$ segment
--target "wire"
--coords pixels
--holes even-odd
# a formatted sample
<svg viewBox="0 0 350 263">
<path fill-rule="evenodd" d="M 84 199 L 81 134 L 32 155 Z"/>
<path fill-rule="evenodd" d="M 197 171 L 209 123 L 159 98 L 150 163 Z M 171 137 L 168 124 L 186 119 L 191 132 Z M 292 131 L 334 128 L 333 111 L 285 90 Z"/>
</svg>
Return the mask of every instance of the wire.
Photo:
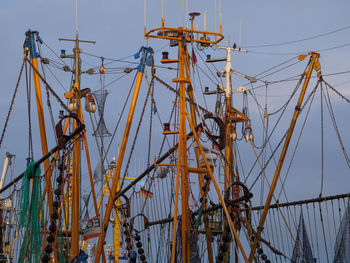
<svg viewBox="0 0 350 263">
<path fill-rule="evenodd" d="M 301 42 L 317 38 L 332 34 L 349 29 L 350 27 L 350 25 L 346 26 L 341 28 L 321 34 L 296 40 L 284 42 L 277 43 L 271 44 L 257 45 L 247 46 L 241 47 L 244 48 L 255 48 L 268 47 L 286 45 Z"/>
</svg>

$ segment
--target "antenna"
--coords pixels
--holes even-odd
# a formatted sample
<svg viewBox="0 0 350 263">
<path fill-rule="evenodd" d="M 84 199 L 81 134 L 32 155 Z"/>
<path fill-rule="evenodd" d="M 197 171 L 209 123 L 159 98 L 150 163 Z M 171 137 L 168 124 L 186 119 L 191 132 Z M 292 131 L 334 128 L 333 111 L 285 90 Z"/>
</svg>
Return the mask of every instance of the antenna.
<svg viewBox="0 0 350 263">
<path fill-rule="evenodd" d="M 144 0 L 144 26 L 146 29 L 146 0 Z"/>
<path fill-rule="evenodd" d="M 76 15 L 75 13 L 76 17 L 76 34 L 78 34 L 78 0 L 75 1 L 76 7 L 75 5 L 76 9 Z"/>
<path fill-rule="evenodd" d="M 240 48 L 241 47 L 241 43 L 242 29 L 242 18 L 240 18 L 240 27 L 239 36 L 239 40 L 238 47 Z"/>
<path fill-rule="evenodd" d="M 219 15 L 220 23 L 220 27 L 221 29 L 222 21 L 222 15 L 221 4 L 221 0 L 219 0 Z"/>
<path fill-rule="evenodd" d="M 214 0 L 214 30 L 216 33 L 217 25 L 217 0 Z"/>
</svg>

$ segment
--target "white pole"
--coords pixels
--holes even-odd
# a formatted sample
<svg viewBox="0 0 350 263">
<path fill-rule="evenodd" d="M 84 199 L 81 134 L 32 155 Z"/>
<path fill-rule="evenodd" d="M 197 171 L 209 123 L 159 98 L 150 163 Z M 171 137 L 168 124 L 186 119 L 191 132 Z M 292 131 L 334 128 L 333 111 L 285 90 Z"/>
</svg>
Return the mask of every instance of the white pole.
<svg viewBox="0 0 350 263">
<path fill-rule="evenodd" d="M 207 13 L 205 11 L 204 13 L 204 31 L 206 31 L 206 17 Z"/>
<path fill-rule="evenodd" d="M 4 162 L 3 169 L 0 181 L 0 189 L 2 189 L 4 183 L 8 168 L 10 161 L 13 156 L 14 155 L 8 154 L 10 153 L 6 152 L 6 156 Z M 0 196 L 1 198 L 1 193 Z"/>
</svg>

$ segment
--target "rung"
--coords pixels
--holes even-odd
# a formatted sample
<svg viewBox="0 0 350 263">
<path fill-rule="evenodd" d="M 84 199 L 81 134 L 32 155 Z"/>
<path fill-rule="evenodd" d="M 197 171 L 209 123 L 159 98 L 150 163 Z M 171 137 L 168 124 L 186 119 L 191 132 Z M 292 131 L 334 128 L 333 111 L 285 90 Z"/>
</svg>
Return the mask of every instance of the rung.
<svg viewBox="0 0 350 263">
<path fill-rule="evenodd" d="M 177 63 L 179 62 L 179 59 L 163 59 L 160 61 L 162 64 Z"/>
<path fill-rule="evenodd" d="M 190 79 L 185 79 L 175 78 L 171 80 L 173 81 L 171 82 L 181 82 L 179 83 L 183 82 L 191 84 L 189 83 L 191 83 Z"/>
<path fill-rule="evenodd" d="M 179 134 L 179 131 L 163 131 L 163 135 L 168 135 L 175 134 Z"/>
<path fill-rule="evenodd" d="M 188 167 L 188 171 L 192 173 L 208 173 L 208 170 L 207 169 L 197 168 L 192 167 Z"/>
</svg>

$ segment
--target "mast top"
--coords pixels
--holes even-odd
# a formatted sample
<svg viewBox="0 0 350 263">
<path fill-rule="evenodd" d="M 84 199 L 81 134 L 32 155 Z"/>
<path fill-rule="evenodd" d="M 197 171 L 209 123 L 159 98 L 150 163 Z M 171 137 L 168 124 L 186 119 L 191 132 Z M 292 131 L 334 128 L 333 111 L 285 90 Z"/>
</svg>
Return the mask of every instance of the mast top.
<svg viewBox="0 0 350 263">
<path fill-rule="evenodd" d="M 198 12 L 192 12 L 189 14 L 191 22 L 191 28 L 189 29 L 181 27 L 175 28 L 165 26 L 164 19 L 161 20 L 161 27 L 155 28 L 147 32 L 146 27 L 145 28 L 145 38 L 158 38 L 172 40 L 179 41 L 183 39 L 187 42 L 195 42 L 199 43 L 204 46 L 210 46 L 208 45 L 218 44 L 224 37 L 222 34 L 222 29 L 220 25 L 220 32 L 214 32 L 206 31 L 206 29 L 202 30 L 194 29 L 193 22 L 195 17 L 199 16 L 201 14 Z"/>
</svg>

